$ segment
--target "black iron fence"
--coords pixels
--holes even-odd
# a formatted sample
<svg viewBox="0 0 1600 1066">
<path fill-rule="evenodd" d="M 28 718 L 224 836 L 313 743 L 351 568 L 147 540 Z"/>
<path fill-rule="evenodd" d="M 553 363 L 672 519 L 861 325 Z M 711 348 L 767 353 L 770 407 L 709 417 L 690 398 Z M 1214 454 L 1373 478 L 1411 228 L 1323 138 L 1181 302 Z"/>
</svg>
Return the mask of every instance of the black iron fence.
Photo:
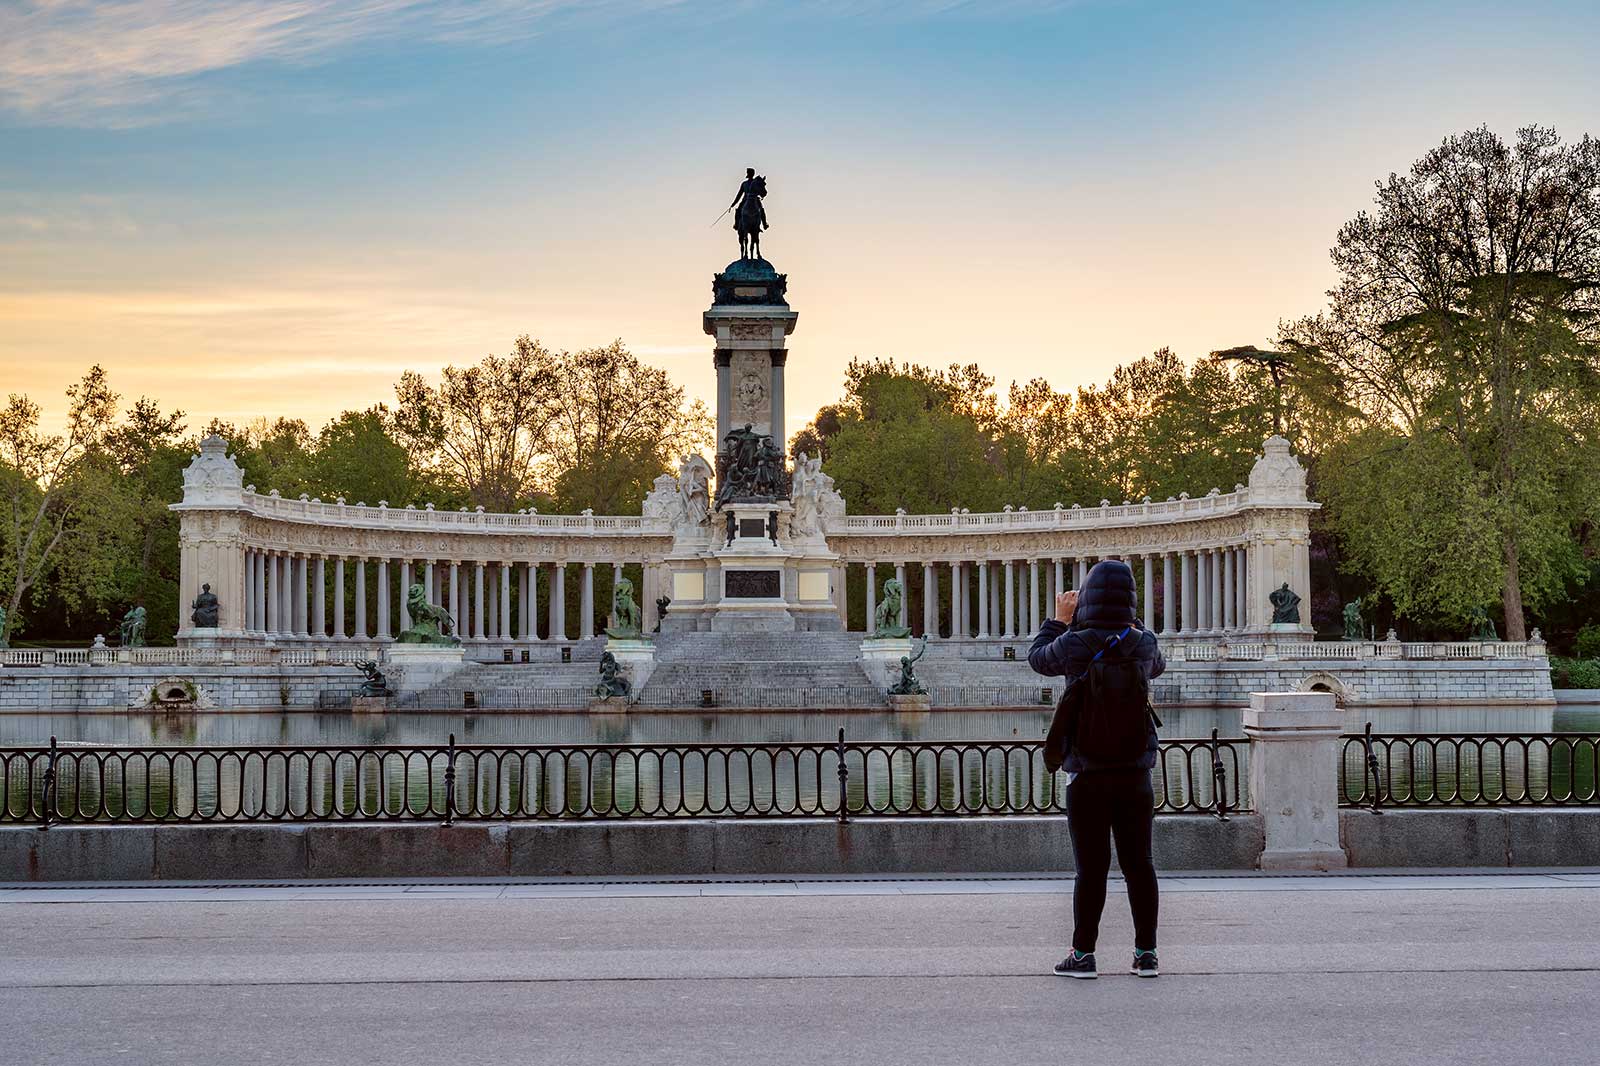
<svg viewBox="0 0 1600 1066">
<path fill-rule="evenodd" d="M 455 745 L 424 746 L 210 747 L 59 746 L 0 749 L 0 823 L 248 823 L 294 821 L 514 820 L 784 817 L 849 819 L 866 817 L 1009 815 L 1065 812 L 1066 777 L 1045 772 L 1040 741 L 846 741 L 843 730 L 832 742 L 752 744 L 694 743 L 543 745 Z M 1245 741 L 1217 738 L 1165 741 L 1155 773 L 1158 812 L 1206 812 L 1222 818 L 1249 805 L 1241 790 Z"/>
<path fill-rule="evenodd" d="M 1374 734 L 1369 723 L 1364 733 L 1344 736 L 1340 771 L 1340 804 L 1377 810 L 1387 807 L 1555 806 L 1600 806 L 1600 734 L 1568 733 L 1507 734 Z"/>
</svg>

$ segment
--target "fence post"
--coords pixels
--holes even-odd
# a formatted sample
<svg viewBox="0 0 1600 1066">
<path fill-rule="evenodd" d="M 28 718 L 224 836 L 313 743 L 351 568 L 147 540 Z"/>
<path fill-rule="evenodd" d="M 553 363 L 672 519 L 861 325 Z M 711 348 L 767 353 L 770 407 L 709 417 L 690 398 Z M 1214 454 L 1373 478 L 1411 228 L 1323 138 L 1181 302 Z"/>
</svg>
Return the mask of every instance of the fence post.
<svg viewBox="0 0 1600 1066">
<path fill-rule="evenodd" d="M 448 827 L 453 824 L 456 773 L 455 764 L 455 738 L 453 732 L 448 736 L 447 759 L 445 774 L 445 816 L 443 824 Z"/>
<path fill-rule="evenodd" d="M 845 733 L 844 727 L 839 727 L 836 752 L 837 756 L 837 774 L 839 781 L 840 800 L 837 820 L 840 825 L 848 824 L 847 803 L 848 770 L 846 764 Z"/>
<path fill-rule="evenodd" d="M 56 800 L 56 783 L 57 737 L 52 735 L 43 779 L 42 794 L 42 819 L 38 829 L 43 832 L 49 830 Z"/>
<path fill-rule="evenodd" d="M 1243 713 L 1243 729 L 1249 741 L 1251 797 L 1264 822 L 1265 846 L 1259 862 L 1262 869 L 1329 869 L 1346 867 L 1347 860 L 1339 839 L 1339 761 L 1341 754 L 1342 715 L 1331 692 L 1251 693 L 1250 705 Z"/>
</svg>

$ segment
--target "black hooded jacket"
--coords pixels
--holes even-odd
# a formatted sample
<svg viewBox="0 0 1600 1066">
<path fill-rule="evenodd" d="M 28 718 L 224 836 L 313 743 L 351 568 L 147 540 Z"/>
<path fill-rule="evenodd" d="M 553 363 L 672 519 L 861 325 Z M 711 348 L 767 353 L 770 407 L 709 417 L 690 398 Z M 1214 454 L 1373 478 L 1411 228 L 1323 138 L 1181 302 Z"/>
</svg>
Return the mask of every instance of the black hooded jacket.
<svg viewBox="0 0 1600 1066">
<path fill-rule="evenodd" d="M 1071 626 L 1064 625 L 1053 618 L 1044 622 L 1029 651 L 1028 664 L 1040 675 L 1067 677 L 1069 686 L 1082 677 L 1102 643 L 1132 625 L 1137 628 L 1108 655 L 1133 656 L 1142 666 L 1148 681 L 1162 675 L 1166 666 L 1154 634 L 1138 626 L 1137 591 L 1131 568 L 1121 560 L 1104 560 L 1092 566 L 1082 586 Z M 1089 763 L 1074 750 L 1068 751 L 1063 767 L 1069 772 L 1122 768 Z M 1145 755 L 1135 765 L 1147 769 L 1154 768 L 1157 750 L 1157 735 L 1152 721 Z"/>
</svg>

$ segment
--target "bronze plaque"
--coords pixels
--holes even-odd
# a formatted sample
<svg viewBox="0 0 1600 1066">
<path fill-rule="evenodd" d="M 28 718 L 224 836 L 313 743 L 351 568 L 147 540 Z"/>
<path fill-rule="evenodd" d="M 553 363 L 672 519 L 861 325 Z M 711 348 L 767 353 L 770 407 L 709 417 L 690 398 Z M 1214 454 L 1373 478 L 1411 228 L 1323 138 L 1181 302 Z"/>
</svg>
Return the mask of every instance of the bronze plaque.
<svg viewBox="0 0 1600 1066">
<path fill-rule="evenodd" d="M 781 575 L 779 570 L 730 570 L 725 572 L 725 586 L 727 598 L 759 598 L 776 599 L 781 597 Z"/>
</svg>

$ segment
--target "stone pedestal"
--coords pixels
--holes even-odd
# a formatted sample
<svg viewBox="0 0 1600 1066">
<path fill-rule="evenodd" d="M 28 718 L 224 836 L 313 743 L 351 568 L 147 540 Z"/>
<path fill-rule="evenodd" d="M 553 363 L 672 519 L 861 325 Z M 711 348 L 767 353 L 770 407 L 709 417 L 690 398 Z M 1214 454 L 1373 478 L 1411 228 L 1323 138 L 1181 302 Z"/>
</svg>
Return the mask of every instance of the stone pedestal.
<svg viewBox="0 0 1600 1066">
<path fill-rule="evenodd" d="M 389 687 L 396 695 L 406 695 L 426 690 L 440 683 L 461 669 L 463 664 L 463 652 L 460 645 L 404 644 L 391 644 L 384 649 L 382 662 Z"/>
<path fill-rule="evenodd" d="M 621 668 L 624 677 L 630 682 L 633 699 L 637 699 L 655 668 L 654 645 L 652 641 L 644 639 L 623 639 L 608 637 L 605 650 L 612 654 Z"/>
<path fill-rule="evenodd" d="M 900 659 L 912 655 L 912 639 L 907 638 L 867 638 L 860 642 L 860 657 L 864 671 L 875 686 L 885 690 L 899 678 Z"/>
<path fill-rule="evenodd" d="M 1322 870 L 1346 867 L 1347 861 L 1339 839 L 1338 768 L 1343 719 L 1331 693 L 1311 692 L 1303 693 L 1252 693 L 1250 707 L 1243 711 L 1243 730 L 1250 743 L 1250 795 L 1264 822 L 1265 844 L 1260 861 L 1261 869 Z"/>
<path fill-rule="evenodd" d="M 358 696 L 352 697 L 351 710 L 353 714 L 384 714 L 388 711 L 389 698 L 384 696 Z"/>
<path fill-rule="evenodd" d="M 629 712 L 630 706 L 629 700 L 623 697 L 594 698 L 589 702 L 588 711 L 592 714 L 625 714 Z"/>
<path fill-rule="evenodd" d="M 891 710 L 898 714 L 916 714 L 925 713 L 931 710 L 931 698 L 927 694 L 905 695 L 895 695 L 891 694 L 887 698 Z"/>
</svg>

